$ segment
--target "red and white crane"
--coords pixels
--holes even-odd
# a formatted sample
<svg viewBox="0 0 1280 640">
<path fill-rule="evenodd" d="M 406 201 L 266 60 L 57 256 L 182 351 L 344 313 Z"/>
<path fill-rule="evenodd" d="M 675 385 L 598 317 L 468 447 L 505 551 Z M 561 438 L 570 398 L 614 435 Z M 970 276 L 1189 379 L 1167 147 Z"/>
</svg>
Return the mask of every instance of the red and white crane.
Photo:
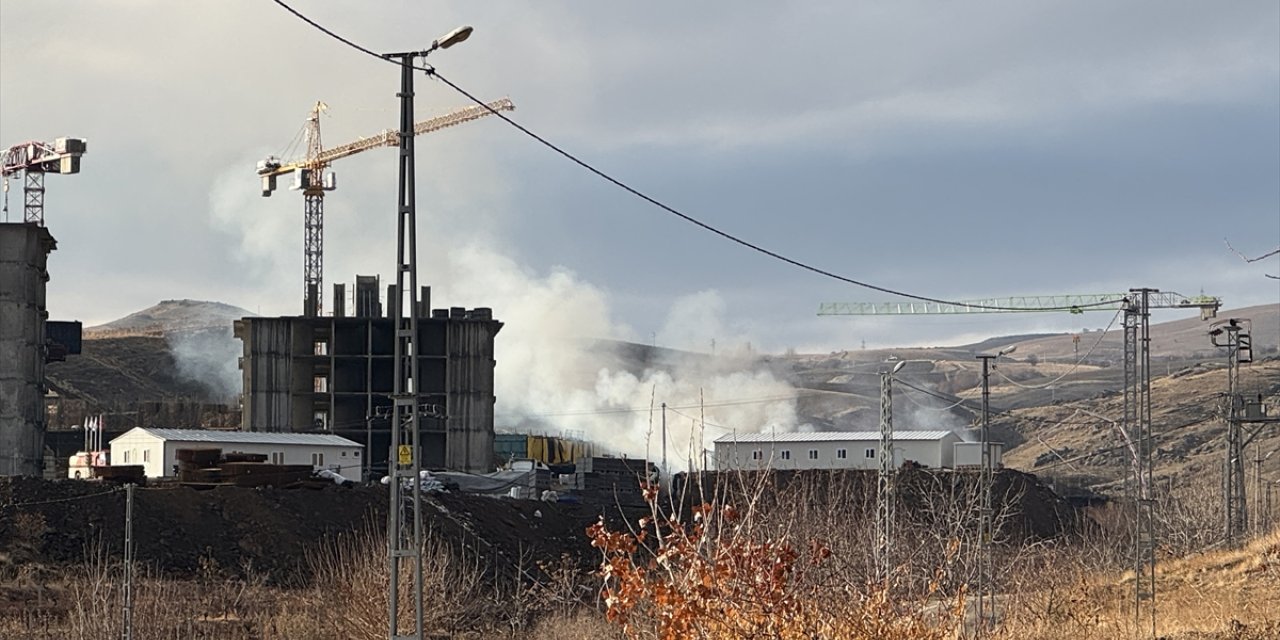
<svg viewBox="0 0 1280 640">
<path fill-rule="evenodd" d="M 44 177 L 46 173 L 69 174 L 79 173 L 81 156 L 86 152 L 86 141 L 82 138 L 60 137 L 52 143 L 32 141 L 12 146 L 0 153 L 0 173 L 3 177 L 4 210 L 7 221 L 9 177 L 21 174 L 25 176 L 23 187 L 24 193 L 24 222 L 44 226 Z"/>
</svg>

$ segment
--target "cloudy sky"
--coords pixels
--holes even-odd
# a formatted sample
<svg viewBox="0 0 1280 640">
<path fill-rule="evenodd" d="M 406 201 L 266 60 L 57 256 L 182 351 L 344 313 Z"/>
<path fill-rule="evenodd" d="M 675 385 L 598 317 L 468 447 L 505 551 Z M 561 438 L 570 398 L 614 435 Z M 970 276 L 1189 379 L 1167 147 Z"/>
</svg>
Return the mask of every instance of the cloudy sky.
<svg viewBox="0 0 1280 640">
<path fill-rule="evenodd" d="M 610 174 L 710 224 L 798 260 L 880 286 L 941 298 L 1122 291 L 1139 286 L 1222 296 L 1230 308 L 1280 301 L 1280 258 L 1247 265 L 1224 247 L 1224 236 L 1244 254 L 1259 255 L 1280 246 L 1280 4 L 1255 2 L 560 2 L 452 3 L 394 0 L 290 0 L 294 7 L 346 37 L 380 52 L 419 48 L 460 23 L 476 27 L 469 42 L 431 56 L 441 73 L 482 98 L 512 97 L 515 119 Z M 61 0 L 50 2 L 7 0 L 0 7 L 0 145 L 73 135 L 89 139 L 82 175 L 49 177 L 45 222 L 60 243 L 50 262 L 50 316 L 100 324 L 168 298 L 216 299 L 265 314 L 296 314 L 301 310 L 302 198 L 286 189 L 267 199 L 258 196 L 254 162 L 288 147 L 316 99 L 328 103 L 323 138 L 331 146 L 396 125 L 398 69 L 343 47 L 266 0 Z M 829 349 L 947 342 L 1004 331 L 1069 330 L 1107 325 L 1106 314 L 915 319 L 895 322 L 815 317 L 819 301 L 882 301 L 888 296 L 806 273 L 724 241 L 608 185 L 492 118 L 418 138 L 421 281 L 437 286 L 436 306 L 490 306 L 510 326 L 559 314 L 594 318 L 583 331 L 686 348 L 751 341 L 761 349 Z M 393 274 L 396 152 L 380 148 L 335 164 L 339 189 L 327 197 L 326 285 L 362 274 Z M 418 78 L 418 116 L 424 119 L 468 104 L 440 82 Z M 21 218 L 20 185 L 10 192 L 10 219 Z"/>
</svg>

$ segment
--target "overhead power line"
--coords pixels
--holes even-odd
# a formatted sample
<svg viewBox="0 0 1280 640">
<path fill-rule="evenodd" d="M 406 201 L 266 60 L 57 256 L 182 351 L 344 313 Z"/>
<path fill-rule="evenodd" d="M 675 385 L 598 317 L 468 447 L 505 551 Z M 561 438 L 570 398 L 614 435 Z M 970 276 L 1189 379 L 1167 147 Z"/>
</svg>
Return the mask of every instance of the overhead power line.
<svg viewBox="0 0 1280 640">
<path fill-rule="evenodd" d="M 962 303 L 910 293 L 877 285 L 839 274 L 787 256 L 732 234 L 662 202 L 585 161 L 487 105 L 471 93 L 442 75 L 431 65 L 421 66 L 409 65 L 437 79 L 475 104 L 488 108 L 492 114 L 525 135 L 573 163 L 620 189 L 649 204 L 724 239 L 776 260 L 827 278 L 892 295 L 910 299 L 941 304 L 958 305 Z M 400 62 L 385 57 L 338 34 L 314 21 L 290 6 L 282 0 L 272 0 L 277 4 L 301 20 L 335 40 L 362 53 L 399 66 Z M 1028 311 L 1032 309 L 1004 306 L 966 303 L 968 307 L 997 311 Z M 1103 301 L 1085 306 L 1104 306 L 1120 303 L 1123 299 Z M 1070 311 L 1080 306 L 1070 307 L 1033 309 L 1039 311 L 1054 310 Z"/>
</svg>

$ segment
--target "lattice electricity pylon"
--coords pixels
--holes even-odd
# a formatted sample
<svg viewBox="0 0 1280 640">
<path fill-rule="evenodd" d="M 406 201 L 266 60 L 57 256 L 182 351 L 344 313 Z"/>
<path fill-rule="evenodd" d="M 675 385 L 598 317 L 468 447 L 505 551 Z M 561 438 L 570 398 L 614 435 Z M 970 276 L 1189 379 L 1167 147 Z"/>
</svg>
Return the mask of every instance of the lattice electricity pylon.
<svg viewBox="0 0 1280 640">
<path fill-rule="evenodd" d="M 893 445 L 892 402 L 892 376 L 905 365 L 904 361 L 898 363 L 891 372 L 881 372 L 879 463 L 879 472 L 877 478 L 877 508 L 875 522 L 876 543 L 875 551 L 876 580 L 887 584 L 893 566 L 892 561 L 893 528 L 895 515 L 894 476 L 895 471 Z"/>
<path fill-rule="evenodd" d="M 1224 411 L 1227 430 L 1226 436 L 1227 443 L 1224 470 L 1224 538 L 1228 545 L 1238 542 L 1247 530 L 1249 520 L 1245 490 L 1243 415 L 1243 398 L 1239 386 L 1239 364 L 1251 362 L 1251 339 L 1249 320 L 1232 318 L 1220 323 L 1215 323 L 1209 334 L 1212 345 L 1227 348 L 1227 361 L 1228 387 Z"/>
<path fill-rule="evenodd" d="M 1139 288 L 1130 290 L 1131 296 L 1124 310 L 1124 376 L 1125 380 L 1124 403 L 1125 425 L 1133 450 L 1129 491 L 1135 510 L 1133 549 L 1135 578 L 1134 607 L 1135 633 L 1141 635 L 1144 624 L 1144 610 L 1149 614 L 1150 634 L 1155 637 L 1156 620 L 1155 549 L 1157 545 L 1154 518 L 1151 407 L 1150 335 L 1149 327 L 1151 294 L 1160 292 L 1154 289 Z"/>
</svg>

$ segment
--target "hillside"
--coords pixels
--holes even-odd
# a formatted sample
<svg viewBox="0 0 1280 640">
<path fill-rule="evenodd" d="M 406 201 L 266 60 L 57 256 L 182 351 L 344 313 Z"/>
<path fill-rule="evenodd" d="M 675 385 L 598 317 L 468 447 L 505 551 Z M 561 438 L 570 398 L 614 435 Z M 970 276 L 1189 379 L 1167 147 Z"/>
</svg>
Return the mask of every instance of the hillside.
<svg viewBox="0 0 1280 640">
<path fill-rule="evenodd" d="M 239 307 L 219 302 L 184 299 L 180 300 L 165 300 L 153 306 L 110 322 L 84 329 L 85 339 L 126 335 L 151 335 L 183 331 L 230 328 L 235 319 L 256 315 Z"/>
<path fill-rule="evenodd" d="M 242 347 L 232 334 L 232 321 L 253 313 L 225 303 L 188 300 L 167 300 L 117 320 L 85 329 L 81 354 L 47 365 L 47 384 L 58 397 L 57 411 L 50 415 L 49 428 L 57 429 L 81 423 L 85 414 L 104 412 L 119 416 L 112 424 L 131 424 L 140 419 L 140 412 L 193 424 L 224 425 L 236 423 L 220 405 L 233 402 L 239 391 L 239 374 L 236 363 Z"/>
<path fill-rule="evenodd" d="M 995 421 L 998 426 L 1017 434 L 1020 443 L 1006 453 L 1005 464 L 1036 473 L 1102 489 L 1116 489 L 1128 470 L 1128 456 L 1121 434 L 1108 421 L 1121 421 L 1123 414 L 1123 396 L 1115 392 L 1105 397 L 1010 411 Z M 1217 487 L 1221 481 L 1225 426 L 1222 420 L 1221 399 L 1226 390 L 1226 367 L 1211 363 L 1182 369 L 1169 376 L 1157 376 L 1152 383 L 1152 416 L 1156 478 L 1174 487 L 1195 485 Z M 1240 390 L 1248 396 L 1261 395 L 1272 408 L 1280 404 L 1280 358 L 1271 358 L 1240 367 Z M 1274 425 L 1262 429 L 1246 452 L 1249 478 L 1253 480 L 1255 453 L 1263 456 L 1261 467 L 1264 478 L 1280 475 L 1280 456 L 1265 457 L 1280 448 L 1280 429 Z"/>
</svg>

